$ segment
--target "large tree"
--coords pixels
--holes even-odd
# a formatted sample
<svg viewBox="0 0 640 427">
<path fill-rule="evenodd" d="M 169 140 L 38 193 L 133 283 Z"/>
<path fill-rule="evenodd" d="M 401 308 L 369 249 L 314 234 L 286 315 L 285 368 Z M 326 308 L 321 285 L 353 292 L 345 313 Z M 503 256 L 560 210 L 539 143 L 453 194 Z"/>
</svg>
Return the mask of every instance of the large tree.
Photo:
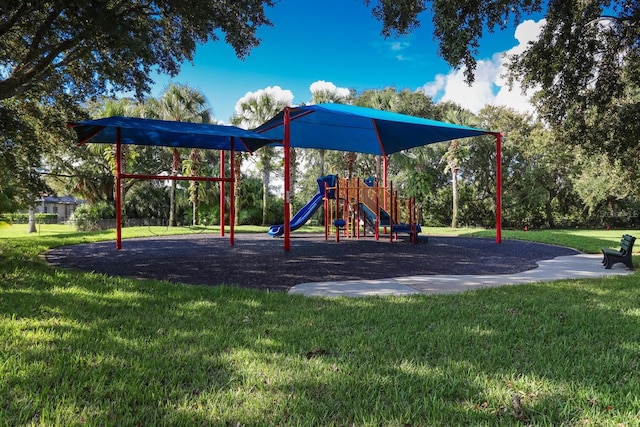
<svg viewBox="0 0 640 427">
<path fill-rule="evenodd" d="M 467 139 L 452 139 L 449 143 L 446 153 L 443 155 L 442 160 L 445 164 L 445 171 L 451 173 L 452 191 L 452 213 L 451 228 L 457 228 L 458 224 L 458 204 L 459 200 L 458 193 L 458 176 L 463 163 L 468 158 L 470 141 Z M 478 125 L 478 118 L 469 111 L 462 108 L 454 104 L 450 104 L 445 111 L 445 121 L 453 124 L 473 127 Z"/>
<path fill-rule="evenodd" d="M 60 195 L 71 194 L 85 199 L 91 204 L 103 201 L 114 203 L 115 198 L 115 147 L 107 144 L 96 144 L 90 143 L 78 147 L 74 144 L 63 144 L 53 153 L 48 153 L 46 162 L 47 166 L 46 181 L 53 190 Z M 118 99 L 101 98 L 87 104 L 87 108 L 92 118 L 102 118 L 114 116 L 131 116 L 135 107 L 135 102 L 128 98 Z M 130 167 L 135 156 L 135 149 L 130 146 L 123 146 L 124 168 Z"/>
<path fill-rule="evenodd" d="M 223 37 L 235 50 L 238 57 L 244 58 L 260 41 L 256 34 L 258 27 L 272 24 L 265 17 L 265 8 L 276 3 L 272 0 L 238 0 L 230 2 L 195 0 L 116 0 L 112 1 L 40 0 L 0 0 L 0 163 L 0 212 L 27 206 L 44 187 L 38 171 L 45 155 L 56 150 L 55 145 L 68 143 L 72 138 L 61 123 L 90 117 L 77 106 L 89 99 L 114 92 L 133 91 L 140 97 L 150 89 L 152 70 L 176 76 L 183 61 L 192 61 L 197 45 Z"/>
<path fill-rule="evenodd" d="M 255 31 L 262 25 L 272 25 L 265 16 L 264 7 L 273 5 L 273 0 L 237 0 L 230 2 L 195 0 L 124 0 L 108 1 L 47 0 L 33 1 L 0 0 L 0 60 L 4 66 L 0 69 L 0 100 L 35 93 L 49 96 L 71 92 L 87 97 L 110 91 L 133 90 L 140 96 L 149 91 L 152 69 L 175 76 L 184 60 L 191 61 L 197 45 L 219 38 L 222 30 L 226 42 L 232 46 L 239 57 L 243 57 L 260 42 Z"/>
<path fill-rule="evenodd" d="M 288 90 L 283 90 L 279 87 L 275 86 L 248 93 L 238 101 L 235 107 L 236 114 L 231 120 L 233 124 L 245 129 L 252 129 L 259 126 L 273 117 L 284 108 L 292 105 L 293 99 L 293 94 Z M 277 155 L 275 147 L 265 146 L 258 151 L 258 164 L 262 177 L 263 186 L 262 221 L 262 225 L 268 225 L 270 179 L 273 171 Z M 240 168 L 238 167 L 236 173 L 240 173 Z"/>
<path fill-rule="evenodd" d="M 178 84 L 170 84 L 159 99 L 151 98 L 146 101 L 143 108 L 145 117 L 182 122 L 207 123 L 212 122 L 211 110 L 208 106 L 208 102 L 205 95 L 199 90 L 186 85 Z M 197 176 L 200 172 L 202 165 L 200 160 L 201 154 L 200 150 L 193 148 L 190 153 L 187 161 L 183 168 L 180 151 L 174 147 L 173 154 L 172 176 L 176 176 L 182 169 L 190 176 Z M 177 180 L 171 180 L 169 226 L 177 226 L 176 211 Z M 189 192 L 193 210 L 193 225 L 197 225 L 198 217 L 198 194 L 199 186 L 197 181 L 190 181 Z"/>
<path fill-rule="evenodd" d="M 535 12 L 545 11 L 545 24 L 538 40 L 530 44 L 525 52 L 511 58 L 511 77 L 521 80 L 524 87 L 538 89 L 537 100 L 541 115 L 553 126 L 558 136 L 565 141 L 595 148 L 604 148 L 609 154 L 618 155 L 625 154 L 624 159 L 640 158 L 640 122 L 637 118 L 640 114 L 640 3 L 636 0 L 501 0 L 494 1 L 472 0 L 408 0 L 399 2 L 395 0 L 364 1 L 368 4 L 374 3 L 373 13 L 382 23 L 382 33 L 386 36 L 411 33 L 427 15 L 421 14 L 431 8 L 435 36 L 439 43 L 439 53 L 453 67 L 463 67 L 468 81 L 473 82 L 479 45 L 485 31 L 502 30 Z"/>
</svg>

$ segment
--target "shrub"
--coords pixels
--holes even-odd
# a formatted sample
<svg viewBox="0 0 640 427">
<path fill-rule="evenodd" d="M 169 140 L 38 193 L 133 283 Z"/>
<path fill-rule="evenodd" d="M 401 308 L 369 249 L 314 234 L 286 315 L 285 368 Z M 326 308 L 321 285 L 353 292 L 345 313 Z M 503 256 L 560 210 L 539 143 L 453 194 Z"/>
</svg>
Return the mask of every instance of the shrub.
<svg viewBox="0 0 640 427">
<path fill-rule="evenodd" d="M 8 213 L 0 215 L 0 221 L 2 221 L 13 224 L 27 224 L 29 221 L 29 213 Z M 35 215 L 36 223 L 41 224 L 54 224 L 58 223 L 58 215 L 54 213 L 36 213 Z"/>
<path fill-rule="evenodd" d="M 103 230 L 113 226 L 113 220 L 115 217 L 115 208 L 112 204 L 105 202 L 98 202 L 93 204 L 83 204 L 76 209 L 69 221 L 69 222 L 74 223 L 77 230 L 82 231 Z"/>
</svg>

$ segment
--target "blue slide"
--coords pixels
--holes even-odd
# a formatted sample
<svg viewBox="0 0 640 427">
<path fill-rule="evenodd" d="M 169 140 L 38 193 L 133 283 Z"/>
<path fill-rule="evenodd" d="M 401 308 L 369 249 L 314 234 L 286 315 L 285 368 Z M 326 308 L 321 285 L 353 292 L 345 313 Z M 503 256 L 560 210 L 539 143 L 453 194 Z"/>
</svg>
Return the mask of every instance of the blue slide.
<svg viewBox="0 0 640 427">
<path fill-rule="evenodd" d="M 294 215 L 290 222 L 290 231 L 294 231 L 304 225 L 323 203 L 325 192 L 325 185 L 334 186 L 337 176 L 335 175 L 328 175 L 317 179 L 318 187 L 318 193 L 304 206 Z M 268 229 L 268 234 L 273 237 L 280 237 L 284 235 L 284 224 L 273 225 Z M 332 194 L 330 191 L 329 198 L 332 198 Z"/>
<path fill-rule="evenodd" d="M 294 215 L 290 222 L 290 230 L 293 231 L 299 228 L 306 223 L 309 219 L 323 203 L 324 194 L 317 193 L 309 202 Z M 281 237 L 284 233 L 284 223 L 279 225 L 272 225 L 267 233 L 273 237 Z"/>
<path fill-rule="evenodd" d="M 360 206 L 362 212 L 364 212 L 367 221 L 373 226 L 375 223 L 376 215 L 370 208 L 365 205 L 361 203 Z M 412 233 L 412 229 L 411 224 L 398 223 L 394 223 L 393 228 L 394 232 L 403 233 Z M 390 226 L 390 215 L 383 208 L 379 208 L 380 213 L 379 220 L 379 226 Z M 375 182 L 374 178 L 367 178 L 364 182 L 368 187 L 373 187 Z M 421 234 L 421 229 L 420 225 L 416 224 L 416 232 Z"/>
<path fill-rule="evenodd" d="M 361 210 L 365 215 L 366 219 L 369 223 L 372 227 L 375 223 L 376 217 L 375 213 L 368 207 L 362 203 L 360 205 Z M 379 208 L 380 210 L 380 215 L 379 222 L 380 220 L 379 226 L 390 226 L 390 216 L 383 208 Z"/>
<path fill-rule="evenodd" d="M 361 203 L 360 206 L 362 211 L 365 215 L 367 222 L 373 227 L 375 224 L 376 217 L 374 212 L 365 205 Z M 397 223 L 393 223 L 393 231 L 399 233 L 412 233 L 412 229 L 411 224 Z M 380 208 L 380 221 L 379 226 L 390 226 L 389 215 L 384 209 Z M 416 232 L 421 234 L 421 226 L 416 224 Z"/>
</svg>

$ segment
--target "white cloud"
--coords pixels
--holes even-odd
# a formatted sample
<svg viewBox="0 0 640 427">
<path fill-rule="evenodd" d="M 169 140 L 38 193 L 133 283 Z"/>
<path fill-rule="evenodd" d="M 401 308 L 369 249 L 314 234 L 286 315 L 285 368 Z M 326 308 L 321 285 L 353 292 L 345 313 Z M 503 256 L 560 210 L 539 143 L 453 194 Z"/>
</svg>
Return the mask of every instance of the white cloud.
<svg viewBox="0 0 640 427">
<path fill-rule="evenodd" d="M 389 44 L 390 49 L 393 51 L 398 51 L 403 50 L 409 47 L 410 45 L 410 43 L 406 42 L 401 42 L 397 41 Z"/>
<path fill-rule="evenodd" d="M 500 105 L 509 107 L 524 113 L 533 113 L 535 108 L 529 103 L 530 96 L 536 91 L 530 90 L 523 95 L 521 85 L 516 81 L 510 89 L 505 78 L 508 56 L 521 53 L 526 49 L 529 42 L 537 39 L 546 20 L 536 22 L 531 20 L 524 21 L 516 28 L 514 36 L 519 43 L 508 51 L 495 53 L 491 58 L 477 61 L 474 83 L 470 86 L 464 81 L 464 68 L 452 70 L 447 74 L 438 74 L 433 81 L 426 83 L 419 90 L 439 101 L 453 101 L 472 111 L 477 112 L 486 105 Z"/>
<path fill-rule="evenodd" d="M 441 95 L 441 92 L 444 88 L 446 84 L 446 76 L 442 74 L 437 74 L 433 82 L 427 83 L 419 89 L 428 96 L 435 98 L 436 96 Z"/>
</svg>

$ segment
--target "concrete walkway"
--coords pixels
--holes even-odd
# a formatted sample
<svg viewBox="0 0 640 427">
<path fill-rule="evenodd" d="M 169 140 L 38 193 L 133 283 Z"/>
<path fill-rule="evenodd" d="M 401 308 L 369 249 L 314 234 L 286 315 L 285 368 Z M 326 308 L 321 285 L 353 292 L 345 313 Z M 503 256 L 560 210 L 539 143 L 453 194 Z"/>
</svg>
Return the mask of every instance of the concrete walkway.
<svg viewBox="0 0 640 427">
<path fill-rule="evenodd" d="M 450 293 L 489 287 L 560 280 L 565 279 L 592 278 L 614 275 L 622 275 L 634 273 L 622 264 L 616 264 L 610 270 L 606 270 L 601 263 L 602 255 L 592 254 L 576 254 L 538 262 L 538 268 L 515 274 L 499 275 L 442 275 L 412 276 L 384 279 L 334 282 L 321 282 L 305 283 L 294 286 L 289 290 L 289 294 L 303 294 L 309 296 L 345 296 L 352 297 L 397 295 Z"/>
</svg>

